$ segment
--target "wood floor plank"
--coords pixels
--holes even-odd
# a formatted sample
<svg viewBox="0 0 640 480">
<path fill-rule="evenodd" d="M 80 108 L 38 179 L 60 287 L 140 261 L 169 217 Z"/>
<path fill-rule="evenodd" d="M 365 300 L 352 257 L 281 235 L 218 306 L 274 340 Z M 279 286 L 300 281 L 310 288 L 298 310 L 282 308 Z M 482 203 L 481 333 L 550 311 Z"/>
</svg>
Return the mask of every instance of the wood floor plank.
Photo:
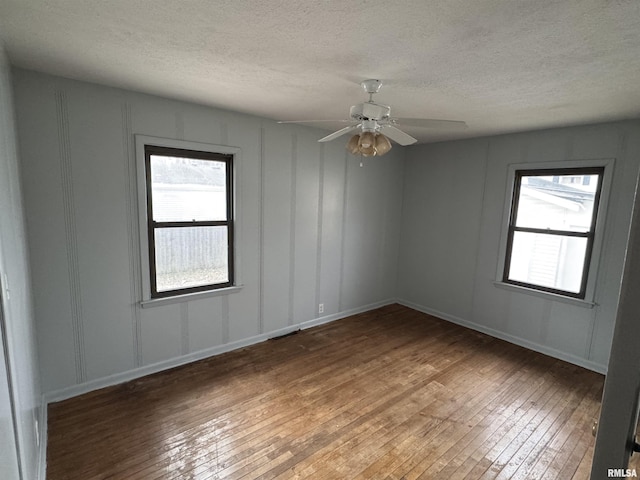
<svg viewBox="0 0 640 480">
<path fill-rule="evenodd" d="M 493 428 L 498 428 L 507 417 L 505 405 L 509 403 L 509 398 L 518 399 L 522 394 L 521 389 L 523 385 L 524 374 L 520 369 L 523 359 L 521 358 L 517 361 L 510 364 L 504 363 L 502 365 L 509 365 L 509 369 L 504 370 L 506 377 L 497 385 L 487 390 L 500 394 L 494 398 L 485 397 L 481 400 L 486 404 L 485 409 L 498 416 L 492 419 L 491 425 L 487 424 L 478 428 L 484 436 L 479 435 L 481 444 L 485 442 Z M 420 463 L 426 463 L 428 469 L 428 461 L 424 462 L 424 454 L 419 455 L 413 454 L 412 449 L 404 447 L 402 452 L 405 456 L 404 460 L 393 474 L 393 478 L 407 478 L 408 472 L 414 471 L 419 472 L 416 466 Z M 418 448 L 423 452 L 428 445 L 430 439 L 435 439 L 439 433 L 438 429 L 433 429 L 421 442 L 413 441 L 413 447 Z M 467 456 L 473 449 L 473 441 L 465 449 L 459 449 L 458 456 L 466 452 Z M 450 470 L 449 476 L 446 475 L 442 478 L 457 478 L 451 470 L 455 470 L 454 464 L 445 466 Z"/>
<path fill-rule="evenodd" d="M 50 405 L 49 410 L 47 470 L 48 480 L 112 480 L 317 479 L 402 480 L 423 479 L 588 479 L 593 446 L 590 428 L 599 411 L 603 376 L 461 327 L 399 305 L 392 305 L 276 339 Z"/>
<path fill-rule="evenodd" d="M 463 438 L 471 432 L 492 410 L 491 404 L 496 404 L 507 397 L 512 391 L 510 383 L 518 378 L 512 372 L 508 372 L 509 378 L 485 388 L 482 383 L 476 382 L 475 387 L 468 390 L 463 394 L 458 393 L 457 403 L 456 407 L 447 418 L 448 422 L 439 429 L 435 429 L 417 443 L 421 446 L 422 451 L 420 457 L 415 457 L 410 464 L 406 463 L 402 466 L 404 470 L 403 477 L 408 478 L 433 478 L 445 466 L 442 462 L 447 453 L 451 453 L 465 444 Z M 464 386 L 456 391 L 464 391 Z M 416 464 L 415 459 L 420 459 Z M 465 408 L 460 408 L 463 404 Z M 410 470 L 409 465 L 413 466 Z"/>
<path fill-rule="evenodd" d="M 350 468 L 354 468 L 353 456 L 357 454 L 357 449 L 349 447 L 349 443 L 343 442 L 337 442 L 336 444 L 328 445 L 325 450 L 328 452 L 318 461 L 323 463 L 330 462 L 332 468 L 336 468 L 338 464 L 344 463 L 344 457 L 340 457 L 341 452 L 346 448 L 349 452 Z M 438 378 L 438 382 L 429 383 L 427 387 L 435 383 L 443 389 L 447 390 L 450 386 L 445 387 L 442 383 L 447 383 L 441 373 L 430 379 Z M 298 478 L 312 478 L 312 471 L 308 470 L 300 470 L 300 465 L 298 465 Z M 396 433 L 395 429 L 391 429 L 385 436 L 378 438 L 374 438 L 375 441 L 384 441 L 388 438 L 400 432 Z M 422 404 L 422 410 L 429 409 L 429 397 Z M 371 445 L 365 442 L 359 442 L 359 448 L 363 449 L 365 445 Z M 437 390 L 432 395 L 434 400 L 439 399 Z M 351 443 L 359 438 L 352 435 Z M 377 452 L 377 448 L 370 448 L 369 451 Z M 314 454 L 315 457 L 324 452 L 319 451 Z M 473 372 L 467 372 L 468 375 L 473 375 Z M 398 422 L 394 422 L 395 425 L 402 425 Z M 393 407 L 397 409 L 398 403 Z M 448 399 L 449 392 L 445 395 Z M 426 415 L 423 411 L 420 415 Z M 461 368 L 460 372 L 464 372 Z M 308 463 L 308 458 L 305 463 Z"/>
</svg>

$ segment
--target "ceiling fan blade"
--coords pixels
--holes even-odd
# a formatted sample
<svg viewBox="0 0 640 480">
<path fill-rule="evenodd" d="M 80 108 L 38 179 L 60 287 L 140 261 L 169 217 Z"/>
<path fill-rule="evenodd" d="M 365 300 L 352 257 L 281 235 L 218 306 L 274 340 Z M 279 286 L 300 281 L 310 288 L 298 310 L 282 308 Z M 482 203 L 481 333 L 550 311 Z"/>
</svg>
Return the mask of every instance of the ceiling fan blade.
<svg viewBox="0 0 640 480">
<path fill-rule="evenodd" d="M 395 127 L 391 125 L 382 125 L 381 128 L 383 131 L 384 135 L 393 140 L 397 143 L 403 146 L 409 145 L 416 142 L 418 140 Z"/>
<path fill-rule="evenodd" d="M 327 142 L 339 137 L 359 128 L 360 128 L 361 124 L 356 124 L 358 125 L 353 125 L 345 127 L 333 133 L 318 140 L 318 142 Z"/>
<path fill-rule="evenodd" d="M 467 124 L 462 121 L 443 120 L 435 119 L 403 118 L 391 118 L 391 123 L 395 125 L 411 127 L 419 127 L 424 128 L 439 129 L 460 130 L 468 128 Z"/>
<path fill-rule="evenodd" d="M 354 121 L 350 119 L 330 120 L 324 119 L 322 120 L 299 120 L 281 121 L 277 121 L 277 123 L 282 124 L 293 124 L 314 123 L 328 122 L 335 123 L 351 123 Z"/>
</svg>

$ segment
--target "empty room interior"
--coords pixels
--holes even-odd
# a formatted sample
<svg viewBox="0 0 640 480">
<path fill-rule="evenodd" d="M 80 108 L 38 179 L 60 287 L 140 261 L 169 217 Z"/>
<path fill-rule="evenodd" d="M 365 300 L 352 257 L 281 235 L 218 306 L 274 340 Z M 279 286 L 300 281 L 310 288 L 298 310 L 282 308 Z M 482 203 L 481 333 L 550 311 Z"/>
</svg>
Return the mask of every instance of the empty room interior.
<svg viewBox="0 0 640 480">
<path fill-rule="evenodd" d="M 637 476 L 640 464 L 634 451 L 640 389 L 640 199 L 636 198 L 640 163 L 640 2 L 595 0 L 272 1 L 0 0 L 0 335 L 0 478 L 7 480 L 110 479 L 599 479 Z"/>
</svg>

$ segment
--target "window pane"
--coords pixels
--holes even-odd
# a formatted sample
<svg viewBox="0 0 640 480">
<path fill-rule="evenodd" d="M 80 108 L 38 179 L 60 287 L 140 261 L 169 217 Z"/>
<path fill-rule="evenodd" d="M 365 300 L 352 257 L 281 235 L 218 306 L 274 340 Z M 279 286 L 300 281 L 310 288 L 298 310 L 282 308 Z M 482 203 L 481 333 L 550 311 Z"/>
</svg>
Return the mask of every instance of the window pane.
<svg viewBox="0 0 640 480">
<path fill-rule="evenodd" d="M 514 232 L 513 243 L 508 279 L 515 281 L 576 293 L 580 292 L 587 242 L 586 238 L 524 232 Z"/>
<path fill-rule="evenodd" d="M 150 155 L 152 194 L 153 220 L 161 222 L 168 221 L 182 221 L 227 220 L 226 183 L 226 164 L 222 161 L 206 160 Z"/>
<path fill-rule="evenodd" d="M 197 227 L 159 228 L 155 230 L 156 288 L 158 292 L 229 282 L 228 257 L 228 234 L 226 225 L 213 227 Z"/>
<path fill-rule="evenodd" d="M 516 226 L 582 232 L 589 231 L 592 220 L 595 195 L 598 184 L 598 174 L 592 175 L 523 176 L 521 180 Z"/>
</svg>

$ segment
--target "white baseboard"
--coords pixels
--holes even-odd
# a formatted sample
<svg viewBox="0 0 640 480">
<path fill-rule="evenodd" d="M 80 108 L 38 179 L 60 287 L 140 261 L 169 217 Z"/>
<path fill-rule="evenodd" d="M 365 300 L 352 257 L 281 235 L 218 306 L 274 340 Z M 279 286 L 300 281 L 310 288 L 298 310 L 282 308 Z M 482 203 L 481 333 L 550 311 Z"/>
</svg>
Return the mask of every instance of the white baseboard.
<svg viewBox="0 0 640 480">
<path fill-rule="evenodd" d="M 280 329 L 261 334 L 244 339 L 213 347 L 141 367 L 86 382 L 46 393 L 45 398 L 46 404 L 67 399 L 99 389 L 133 380 L 148 375 L 176 367 L 248 346 L 301 329 L 306 329 L 385 306 L 396 302 L 395 298 L 379 302 L 306 321 Z"/>
<path fill-rule="evenodd" d="M 401 299 L 395 301 L 400 304 L 413 309 L 439 318 L 459 325 L 526 348 L 573 364 L 601 374 L 607 374 L 607 366 L 570 354 L 549 347 L 478 324 L 461 318 Z"/>
</svg>

